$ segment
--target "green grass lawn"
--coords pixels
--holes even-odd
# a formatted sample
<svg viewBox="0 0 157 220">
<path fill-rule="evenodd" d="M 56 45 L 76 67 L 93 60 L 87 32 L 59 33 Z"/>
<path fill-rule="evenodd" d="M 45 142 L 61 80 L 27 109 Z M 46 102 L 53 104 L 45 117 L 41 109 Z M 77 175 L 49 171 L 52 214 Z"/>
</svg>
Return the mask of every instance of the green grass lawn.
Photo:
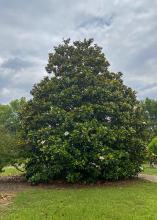
<svg viewBox="0 0 157 220">
<path fill-rule="evenodd" d="M 0 176 L 9 176 L 20 175 L 23 173 L 19 171 L 14 167 L 10 166 L 7 166 L 9 167 L 5 167 L 4 170 L 3 168 L 4 172 L 0 173 Z"/>
<path fill-rule="evenodd" d="M 143 168 L 144 166 L 144 170 L 143 173 L 153 175 L 157 175 L 157 167 L 151 168 L 150 167 L 148 164 L 144 164 Z"/>
<path fill-rule="evenodd" d="M 157 219 L 157 214 L 156 210 L 157 204 L 157 183 L 145 182 L 140 181 L 135 183 L 131 183 L 127 185 L 111 186 L 92 187 L 86 188 L 52 188 L 50 189 L 33 187 L 35 188 L 18 193 L 16 197 L 13 199 L 13 203 L 7 208 L 3 210 L 3 214 L 1 214 L 1 220 L 153 220 Z"/>
</svg>

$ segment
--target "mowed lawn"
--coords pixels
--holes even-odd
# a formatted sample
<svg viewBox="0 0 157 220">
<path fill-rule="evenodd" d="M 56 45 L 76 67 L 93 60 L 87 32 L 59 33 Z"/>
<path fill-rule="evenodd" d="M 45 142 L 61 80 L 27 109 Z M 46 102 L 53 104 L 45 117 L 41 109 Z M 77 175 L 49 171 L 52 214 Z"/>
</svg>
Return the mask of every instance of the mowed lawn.
<svg viewBox="0 0 157 220">
<path fill-rule="evenodd" d="M 143 173 L 153 175 L 157 175 L 157 167 L 156 164 L 154 168 L 152 168 L 148 165 L 150 164 L 144 164 L 143 169 L 144 167 Z"/>
<path fill-rule="evenodd" d="M 2 170 L 4 171 L 0 173 L 0 176 L 14 176 L 24 174 L 18 170 L 14 167 L 13 166 L 9 166 L 7 167 L 6 167 Z"/>
<path fill-rule="evenodd" d="M 156 209 L 157 205 L 157 184 L 155 183 L 140 181 L 130 182 L 130 183 L 115 185 L 108 186 L 86 187 L 78 187 L 74 186 L 68 187 L 61 187 L 48 189 L 39 187 L 33 187 L 23 192 L 18 193 L 11 203 L 8 207 L 1 210 L 1 220 L 153 220 L 157 219 L 157 213 Z"/>
</svg>

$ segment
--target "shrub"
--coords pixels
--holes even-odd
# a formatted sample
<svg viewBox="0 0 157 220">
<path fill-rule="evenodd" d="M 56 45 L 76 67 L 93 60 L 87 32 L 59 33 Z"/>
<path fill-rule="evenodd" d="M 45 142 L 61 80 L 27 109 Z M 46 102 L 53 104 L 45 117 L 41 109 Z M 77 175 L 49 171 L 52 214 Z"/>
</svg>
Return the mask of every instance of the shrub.
<svg viewBox="0 0 157 220">
<path fill-rule="evenodd" d="M 122 74 L 109 71 L 109 64 L 100 48 L 91 40 L 78 41 L 71 43 L 67 40 L 57 47 L 54 48 L 54 52 L 49 54 L 49 60 L 46 69 L 50 75 L 42 80 L 39 84 L 35 85 L 31 92 L 33 98 L 27 104 L 23 110 L 21 117 L 21 122 L 23 133 L 23 137 L 26 143 L 27 155 L 26 171 L 27 177 L 32 183 L 44 182 L 48 182 L 55 179 L 63 179 L 69 182 L 76 182 L 80 181 L 87 182 L 93 182 L 101 179 L 106 180 L 117 180 L 134 176 L 140 171 L 140 167 L 143 161 L 145 152 L 145 142 L 147 137 L 146 126 L 139 103 L 136 98 L 135 92 L 130 88 L 124 85 L 122 79 Z"/>
<path fill-rule="evenodd" d="M 147 155 L 150 163 L 150 166 L 152 167 L 155 165 L 153 164 L 157 162 L 157 137 L 154 137 L 149 144 L 148 147 Z"/>
<path fill-rule="evenodd" d="M 150 151 L 154 154 L 157 155 L 157 137 L 154 137 L 150 143 L 149 143 L 148 147 L 149 151 Z"/>
</svg>

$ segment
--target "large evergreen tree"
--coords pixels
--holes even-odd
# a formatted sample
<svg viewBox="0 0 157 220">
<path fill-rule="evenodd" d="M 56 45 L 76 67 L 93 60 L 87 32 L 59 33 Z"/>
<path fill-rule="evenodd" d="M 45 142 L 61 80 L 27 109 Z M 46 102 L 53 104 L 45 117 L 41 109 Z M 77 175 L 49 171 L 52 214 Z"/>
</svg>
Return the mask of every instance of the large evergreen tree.
<svg viewBox="0 0 157 220">
<path fill-rule="evenodd" d="M 146 124 L 143 119 L 142 112 L 134 91 L 123 84 L 121 73 L 114 73 L 108 70 L 109 64 L 101 48 L 94 44 L 92 39 L 81 41 L 76 41 L 71 44 L 70 40 L 66 40 L 60 45 L 54 48 L 54 52 L 49 54 L 48 64 L 46 69 L 50 77 L 45 77 L 40 83 L 34 86 L 31 92 L 33 97 L 24 108 L 21 117 L 22 121 L 23 137 L 25 139 L 27 152 L 27 162 L 26 166 L 27 178 L 34 183 L 41 182 L 47 182 L 54 179 L 64 179 L 70 182 L 83 181 L 88 182 L 92 182 L 99 179 L 106 180 L 116 180 L 129 177 L 134 176 L 140 171 L 140 167 L 144 157 L 146 133 Z"/>
</svg>

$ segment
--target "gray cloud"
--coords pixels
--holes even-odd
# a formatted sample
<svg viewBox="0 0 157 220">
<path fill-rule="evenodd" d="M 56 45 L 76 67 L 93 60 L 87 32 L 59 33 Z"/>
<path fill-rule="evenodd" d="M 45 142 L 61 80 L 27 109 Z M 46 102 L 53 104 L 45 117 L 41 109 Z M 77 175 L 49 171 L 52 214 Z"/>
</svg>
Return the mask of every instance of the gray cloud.
<svg viewBox="0 0 157 220">
<path fill-rule="evenodd" d="M 148 85 L 138 89 L 141 91 L 145 91 L 150 90 L 157 89 L 157 83 L 153 83 L 153 84 Z"/>
<path fill-rule="evenodd" d="M 112 15 L 108 15 L 110 16 L 100 17 L 88 17 L 78 25 L 78 28 L 83 28 L 81 27 L 85 28 L 96 27 L 100 27 L 104 28 L 106 26 L 110 26 L 112 24 L 114 16 Z"/>
<path fill-rule="evenodd" d="M 149 96 L 153 98 L 157 98 L 157 87 L 154 85 L 157 80 L 157 54 L 156 50 L 157 40 L 157 15 L 156 11 L 157 5 L 157 0 L 141 0 L 137 1 L 125 0 L 82 0 L 78 1 L 68 0 L 47 0 L 46 2 L 42 0 L 16 0 L 12 1 L 8 0 L 0 0 L 0 24 L 1 28 L 0 43 L 0 102 L 7 102 L 14 98 L 22 96 L 30 97 L 29 92 L 33 84 L 39 81 L 46 73 L 44 68 L 46 64 L 48 54 L 54 46 L 61 42 L 63 38 L 69 37 L 73 40 L 87 38 L 94 38 L 96 43 L 103 47 L 106 55 L 111 65 L 112 71 L 122 71 L 124 74 L 124 80 L 126 84 L 137 90 L 139 99 Z"/>
<path fill-rule="evenodd" d="M 15 57 L 13 58 L 9 58 L 11 59 L 6 60 L 1 64 L 1 68 L 11 69 L 17 71 L 22 69 L 26 69 L 35 65 L 33 62 L 21 59 L 22 58 Z"/>
</svg>

